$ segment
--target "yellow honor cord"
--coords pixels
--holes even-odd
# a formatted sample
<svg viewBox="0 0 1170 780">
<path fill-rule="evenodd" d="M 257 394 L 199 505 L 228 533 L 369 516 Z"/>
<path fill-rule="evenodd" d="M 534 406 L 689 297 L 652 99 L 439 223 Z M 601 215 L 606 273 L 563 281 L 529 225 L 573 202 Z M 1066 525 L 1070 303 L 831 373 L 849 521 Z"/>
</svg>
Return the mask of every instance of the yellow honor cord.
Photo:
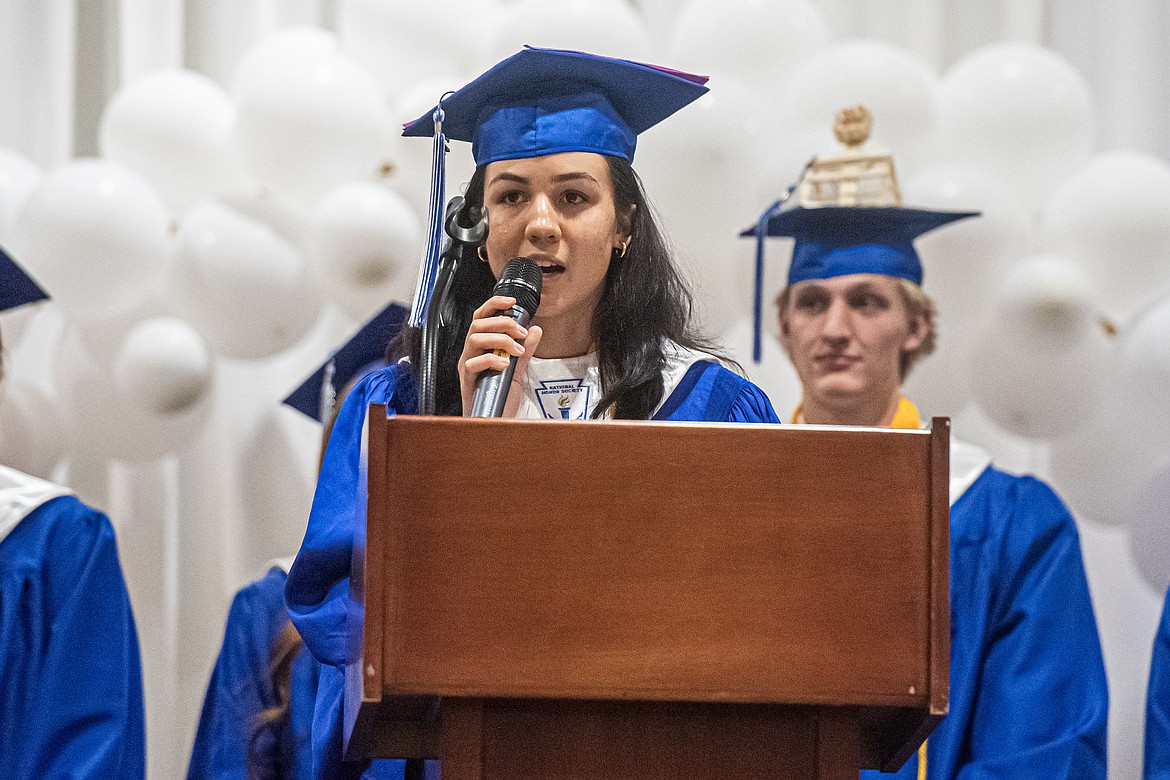
<svg viewBox="0 0 1170 780">
<path fill-rule="evenodd" d="M 917 780 L 926 780 L 927 774 L 927 746 L 928 742 L 924 741 L 918 752 L 918 761 Z"/>
<path fill-rule="evenodd" d="M 900 397 L 899 402 L 890 426 L 891 428 L 914 429 L 921 428 L 921 420 L 920 415 L 915 405 L 904 397 Z M 792 415 L 791 424 L 801 424 L 805 422 L 803 415 L 803 404 L 797 406 Z"/>
<path fill-rule="evenodd" d="M 921 420 L 920 415 L 915 405 L 904 397 L 900 397 L 897 409 L 889 427 L 895 428 L 908 429 L 916 429 L 921 428 Z"/>
</svg>

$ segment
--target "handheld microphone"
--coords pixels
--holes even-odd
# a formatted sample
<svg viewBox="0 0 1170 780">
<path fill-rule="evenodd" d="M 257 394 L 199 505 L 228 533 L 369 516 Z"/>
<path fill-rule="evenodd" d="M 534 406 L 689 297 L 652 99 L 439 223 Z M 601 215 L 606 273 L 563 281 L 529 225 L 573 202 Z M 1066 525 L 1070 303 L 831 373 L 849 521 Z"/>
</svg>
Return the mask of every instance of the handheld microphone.
<svg viewBox="0 0 1170 780">
<path fill-rule="evenodd" d="M 542 284 L 542 273 L 539 266 L 528 257 L 517 257 L 508 261 L 493 291 L 493 296 L 507 296 L 515 299 L 515 304 L 507 310 L 497 313 L 513 319 L 523 327 L 527 327 L 539 304 Z M 476 417 L 498 417 L 502 415 L 518 358 L 503 350 L 496 350 L 497 355 L 510 358 L 507 367 L 501 370 L 490 369 L 481 373 L 476 383 L 471 416 Z"/>
</svg>

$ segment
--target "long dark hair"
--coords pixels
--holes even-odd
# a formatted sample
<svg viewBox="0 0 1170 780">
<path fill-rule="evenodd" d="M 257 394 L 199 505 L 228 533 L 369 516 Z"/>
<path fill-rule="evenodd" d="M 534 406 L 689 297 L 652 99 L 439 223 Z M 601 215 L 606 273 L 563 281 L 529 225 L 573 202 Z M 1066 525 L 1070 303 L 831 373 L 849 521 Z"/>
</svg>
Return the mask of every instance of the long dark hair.
<svg viewBox="0 0 1170 780">
<path fill-rule="evenodd" d="M 668 340 L 686 348 L 715 353 L 714 347 L 692 325 L 694 306 L 692 294 L 673 260 L 669 246 L 657 224 L 639 178 L 626 159 L 606 155 L 614 193 L 616 214 L 632 213 L 631 239 L 625 256 L 612 258 L 592 324 L 598 348 L 602 393 L 592 417 L 600 417 L 608 411 L 615 419 L 648 419 L 661 401 L 664 389 L 663 374 L 668 362 L 664 342 Z M 496 281 L 488 265 L 478 260 L 469 248 L 461 261 L 452 286 L 452 321 L 440 335 L 436 406 L 437 414 L 462 415 L 462 401 L 456 368 L 470 324 L 473 311 L 489 297 Z M 477 220 L 483 204 L 486 168 L 478 166 L 464 193 L 468 224 Z M 409 356 L 412 364 L 419 365 L 421 333 L 414 329 L 406 331 L 400 341 L 391 345 L 391 357 Z"/>
</svg>

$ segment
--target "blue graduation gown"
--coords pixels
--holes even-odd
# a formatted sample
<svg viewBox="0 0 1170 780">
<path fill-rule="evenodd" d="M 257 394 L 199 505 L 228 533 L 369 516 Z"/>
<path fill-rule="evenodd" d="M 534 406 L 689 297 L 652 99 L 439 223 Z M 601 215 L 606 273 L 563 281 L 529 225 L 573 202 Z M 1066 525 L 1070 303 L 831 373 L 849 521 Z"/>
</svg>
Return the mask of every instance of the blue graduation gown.
<svg viewBox="0 0 1170 780">
<path fill-rule="evenodd" d="M 417 407 L 414 379 L 402 363 L 367 376 L 350 392 L 339 413 L 326 452 L 305 537 L 286 585 L 286 602 L 293 621 L 313 654 L 323 663 L 313 727 L 313 752 L 319 780 L 346 777 L 351 770 L 341 764 L 342 734 L 341 719 L 345 665 L 352 660 L 348 648 L 347 621 L 361 621 L 360 607 L 349 597 L 349 576 L 355 531 L 364 533 L 365 488 L 366 482 L 361 455 L 363 422 L 369 403 L 385 403 L 391 414 L 414 414 Z M 692 365 L 656 415 L 654 419 L 681 421 L 738 422 L 780 422 L 765 394 L 745 379 L 712 362 L 701 361 Z M 362 777 L 383 777 L 371 768 Z"/>
<path fill-rule="evenodd" d="M 1147 780 L 1170 780 L 1170 593 L 1168 593 L 1161 620 L 1155 639 L 1150 671 L 1146 716 L 1143 777 Z"/>
<path fill-rule="evenodd" d="M 113 529 L 106 516 L 69 495 L 50 499 L 26 515 L 0 543 L 0 774 L 7 780 L 45 780 L 56 777 L 77 780 L 133 780 L 145 777 L 145 737 L 142 677 L 137 634 L 118 557 Z"/>
<path fill-rule="evenodd" d="M 271 673 L 272 648 L 289 620 L 283 597 L 287 574 L 278 567 L 271 568 L 266 576 L 242 588 L 235 596 L 228 615 L 223 644 L 211 676 L 200 719 L 187 776 L 188 780 L 248 780 L 248 747 L 260 712 L 277 704 Z M 256 735 L 254 760 L 257 776 L 263 780 L 312 780 L 311 729 L 321 666 L 303 646 L 290 663 L 289 717 Z M 384 761 L 379 777 L 401 778 L 404 761 Z"/>
<path fill-rule="evenodd" d="M 987 468 L 951 508 L 951 632 L 950 711 L 929 739 L 927 749 L 927 778 L 966 780 L 1089 780 L 1106 777 L 1107 693 L 1105 671 L 1075 523 L 1055 493 L 1041 481 Z M 895 776 L 863 770 L 862 778 L 894 777 L 911 780 L 918 777 L 918 759 L 915 755 Z"/>
</svg>

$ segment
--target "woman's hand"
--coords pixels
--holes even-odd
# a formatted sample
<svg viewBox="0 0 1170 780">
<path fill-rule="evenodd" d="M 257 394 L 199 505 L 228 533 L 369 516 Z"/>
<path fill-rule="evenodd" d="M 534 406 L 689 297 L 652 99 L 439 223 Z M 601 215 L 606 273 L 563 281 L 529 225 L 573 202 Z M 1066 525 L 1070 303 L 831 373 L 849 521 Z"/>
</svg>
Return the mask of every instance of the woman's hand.
<svg viewBox="0 0 1170 780">
<path fill-rule="evenodd" d="M 526 330 L 510 317 L 497 315 L 497 312 L 506 310 L 515 304 L 515 298 L 497 296 L 491 298 L 475 311 L 458 365 L 464 417 L 469 415 L 472 408 L 476 381 L 484 370 L 501 370 L 507 367 L 511 356 L 516 356 L 518 361 L 508 393 L 503 417 L 512 417 L 516 415 L 524 388 L 524 380 L 529 359 L 538 346 L 542 333 L 540 326 L 533 326 Z"/>
</svg>

